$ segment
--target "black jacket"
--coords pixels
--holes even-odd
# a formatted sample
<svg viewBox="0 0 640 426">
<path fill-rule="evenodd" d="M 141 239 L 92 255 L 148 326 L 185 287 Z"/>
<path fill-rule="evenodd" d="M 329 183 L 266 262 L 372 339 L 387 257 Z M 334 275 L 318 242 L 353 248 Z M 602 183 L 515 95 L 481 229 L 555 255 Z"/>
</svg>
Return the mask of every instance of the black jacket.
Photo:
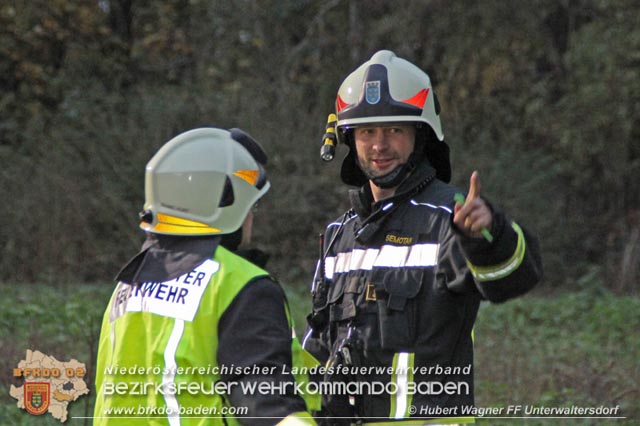
<svg viewBox="0 0 640 426">
<path fill-rule="evenodd" d="M 526 230 L 514 224 L 494 205 L 493 242 L 465 237 L 457 231 L 452 221 L 455 187 L 437 180 L 433 168 L 423 163 L 391 198 L 377 203 L 371 209 L 367 208 L 372 198 L 367 184 L 351 197 L 355 208 L 327 227 L 324 242 L 326 257 L 320 261 L 315 281 L 313 312 L 309 317 L 310 326 L 305 336 L 304 347 L 329 366 L 341 365 L 355 368 L 327 370 L 322 380 L 331 381 L 395 383 L 402 388 L 402 383 L 413 382 L 413 396 L 389 395 L 388 389 L 380 394 L 352 394 L 355 406 L 349 403 L 349 397 L 336 388 L 326 396 L 324 415 L 334 417 L 356 416 L 366 421 L 388 421 L 392 418 L 462 416 L 462 406 L 473 406 L 473 354 L 472 331 L 480 302 L 484 299 L 500 302 L 527 292 L 541 279 L 542 268 L 537 241 Z M 437 409 L 448 408 L 446 415 L 438 414 Z M 411 405 L 416 407 L 416 414 L 409 415 Z M 340 424 L 337 420 L 326 424 Z"/>
</svg>

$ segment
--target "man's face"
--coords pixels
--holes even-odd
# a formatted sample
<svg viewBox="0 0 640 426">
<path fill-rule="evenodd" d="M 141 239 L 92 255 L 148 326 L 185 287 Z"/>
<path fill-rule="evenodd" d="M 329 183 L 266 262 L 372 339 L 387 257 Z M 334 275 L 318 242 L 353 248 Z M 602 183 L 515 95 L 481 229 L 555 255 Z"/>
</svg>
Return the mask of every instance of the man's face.
<svg viewBox="0 0 640 426">
<path fill-rule="evenodd" d="M 365 125 L 354 129 L 355 145 L 360 166 L 368 177 L 378 177 L 386 175 L 399 166 L 407 162 L 415 147 L 415 126 L 411 124 L 392 124 L 388 123 L 377 125 Z"/>
</svg>

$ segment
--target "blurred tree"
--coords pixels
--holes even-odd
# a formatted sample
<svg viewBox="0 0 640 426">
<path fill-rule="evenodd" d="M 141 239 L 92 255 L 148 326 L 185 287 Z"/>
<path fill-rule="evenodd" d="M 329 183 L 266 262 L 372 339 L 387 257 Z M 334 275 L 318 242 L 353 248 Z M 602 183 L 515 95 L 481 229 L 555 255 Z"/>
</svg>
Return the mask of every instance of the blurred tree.
<svg viewBox="0 0 640 426">
<path fill-rule="evenodd" d="M 316 254 L 316 235 L 346 207 L 346 189 L 339 179 L 340 157 L 329 165 L 321 163 L 318 152 L 327 114 L 332 110 L 336 90 L 344 77 L 377 50 L 387 48 L 423 67 L 431 76 L 441 104 L 445 137 L 451 147 L 455 183 L 466 188 L 471 170 L 479 169 L 488 195 L 541 234 L 549 280 L 557 286 L 598 270 L 612 288 L 629 292 L 638 278 L 640 259 L 639 117 L 640 7 L 634 0 L 536 0 L 532 2 L 413 0 L 398 1 L 316 0 L 254 1 L 146 0 L 16 0 L 0 4 L 0 193 L 5 201 L 0 207 L 5 226 L 0 229 L 0 281 L 106 281 L 137 248 L 143 234 L 136 229 L 136 215 L 143 203 L 143 166 L 157 148 L 178 132 L 203 124 L 243 128 L 258 138 L 270 153 L 269 171 L 274 185 L 258 217 L 257 242 L 273 252 L 272 268 L 277 275 L 301 288 L 310 279 Z"/>
</svg>

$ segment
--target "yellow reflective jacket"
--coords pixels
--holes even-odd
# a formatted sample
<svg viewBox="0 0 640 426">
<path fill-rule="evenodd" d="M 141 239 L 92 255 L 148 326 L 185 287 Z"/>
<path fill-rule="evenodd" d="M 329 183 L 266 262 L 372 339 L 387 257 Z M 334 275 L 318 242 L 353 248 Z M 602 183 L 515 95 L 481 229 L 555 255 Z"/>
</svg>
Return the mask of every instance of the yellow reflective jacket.
<svg viewBox="0 0 640 426">
<path fill-rule="evenodd" d="M 138 286 L 119 282 L 111 298 L 103 319 L 97 359 L 96 378 L 97 395 L 94 416 L 95 425 L 219 425 L 239 425 L 234 415 L 246 414 L 241 408 L 229 405 L 227 394 L 233 384 L 221 380 L 221 375 L 227 374 L 235 366 L 219 365 L 217 358 L 218 350 L 218 328 L 221 317 L 242 289 L 256 278 L 269 276 L 267 272 L 218 245 L 213 258 L 206 260 L 189 272 L 167 282 L 146 282 Z M 295 335 L 291 340 L 292 365 L 283 367 L 303 374 L 293 374 L 297 383 L 306 382 L 305 367 L 311 367 L 312 357 L 302 349 Z M 315 425 L 308 412 L 291 413 L 281 424 Z M 308 411 L 319 409 L 319 396 L 302 392 Z M 283 298 L 291 332 L 293 327 L 286 302 Z"/>
</svg>

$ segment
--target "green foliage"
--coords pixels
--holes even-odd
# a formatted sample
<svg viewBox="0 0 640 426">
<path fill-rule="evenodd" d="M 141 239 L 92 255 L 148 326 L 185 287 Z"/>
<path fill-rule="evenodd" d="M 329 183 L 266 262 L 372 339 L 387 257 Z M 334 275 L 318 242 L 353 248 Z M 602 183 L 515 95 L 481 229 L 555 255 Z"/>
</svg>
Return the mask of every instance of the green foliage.
<svg viewBox="0 0 640 426">
<path fill-rule="evenodd" d="M 0 305 L 0 424 L 23 425 L 53 425 L 61 423 L 48 414 L 40 417 L 30 415 L 23 410 L 16 409 L 16 401 L 9 394 L 9 389 L 12 384 L 19 387 L 23 381 L 13 377 L 13 370 L 25 356 L 27 349 L 38 350 L 63 362 L 74 359 L 86 364 L 87 374 L 84 379 L 90 389 L 90 393 L 69 405 L 69 416 L 86 417 L 92 415 L 95 396 L 93 385 L 95 374 L 96 354 L 101 320 L 114 286 L 109 284 L 73 285 L 61 283 L 55 286 L 37 285 L 1 285 L 3 293 L 12 295 L 4 298 Z M 68 425 L 91 424 L 90 420 L 69 420 Z"/>
<path fill-rule="evenodd" d="M 627 296 L 616 296 L 598 286 L 586 283 L 581 291 L 572 293 L 559 293 L 542 297 L 527 296 L 504 304 L 482 305 L 475 330 L 475 392 L 477 407 L 504 407 L 515 404 L 555 407 L 575 406 L 590 407 L 621 405 L 621 415 L 632 419 L 640 417 L 639 393 L 640 373 L 637 360 L 640 356 L 640 299 Z M 21 380 L 12 377 L 12 370 L 24 356 L 27 349 L 39 350 L 62 361 L 74 358 L 88 366 L 87 380 L 92 392 L 69 405 L 69 416 L 82 417 L 92 416 L 95 394 L 93 383 L 96 351 L 101 319 L 113 288 L 110 284 L 79 285 L 61 284 L 57 286 L 4 284 L 1 289 L 14 296 L 0 300 L 0 420 L 0 424 L 25 425 L 60 424 L 50 416 L 34 417 L 17 408 L 15 400 L 9 396 L 9 385 L 20 386 Z M 299 336 L 303 335 L 305 328 L 305 316 L 311 305 L 307 292 L 285 286 Z M 503 422 L 492 419 L 478 421 L 478 424 L 514 424 L 513 420 Z M 591 425 L 608 423 L 583 420 L 570 424 Z M 69 424 L 91 424 L 90 420 L 72 419 Z M 527 424 L 543 425 L 549 421 L 528 420 Z M 614 424 L 627 424 L 619 421 Z"/>
<path fill-rule="evenodd" d="M 640 303 L 638 299 L 617 297 L 601 288 L 591 288 L 574 293 L 559 294 L 546 298 L 525 297 L 502 305 L 483 305 L 475 328 L 476 378 L 477 406 L 493 406 L 499 401 L 502 406 L 515 404 L 556 407 L 579 406 L 583 407 L 620 406 L 620 415 L 636 420 L 640 415 L 638 399 L 640 376 L 637 360 L 640 355 L 640 337 L 635 330 L 640 329 Z M 603 424 L 601 420 L 582 420 L 582 424 Z"/>
<path fill-rule="evenodd" d="M 374 2 L 295 0 L 233 3 L 177 0 L 140 2 L 14 1 L 0 6 L 0 176 L 1 214 L 6 225 L 0 229 L 0 280 L 18 282 L 107 281 L 137 249 L 142 237 L 135 223 L 143 201 L 143 165 L 164 142 L 181 131 L 203 124 L 244 128 L 262 141 L 270 155 L 269 171 L 273 184 L 257 222 L 256 243 L 272 252 L 271 270 L 284 281 L 300 290 L 307 287 L 314 267 L 317 234 L 346 207 L 346 189 L 339 181 L 339 160 L 327 166 L 318 159 L 319 141 L 340 80 L 378 49 L 388 48 L 428 70 L 442 106 L 443 127 L 451 149 L 455 183 L 466 188 L 471 170 L 479 170 L 486 196 L 540 235 L 549 284 L 572 286 L 596 266 L 605 286 L 617 292 L 634 293 L 640 273 L 640 148 L 640 103 L 638 2 L 631 0 L 593 0 L 510 2 L 487 0 Z"/>
</svg>

